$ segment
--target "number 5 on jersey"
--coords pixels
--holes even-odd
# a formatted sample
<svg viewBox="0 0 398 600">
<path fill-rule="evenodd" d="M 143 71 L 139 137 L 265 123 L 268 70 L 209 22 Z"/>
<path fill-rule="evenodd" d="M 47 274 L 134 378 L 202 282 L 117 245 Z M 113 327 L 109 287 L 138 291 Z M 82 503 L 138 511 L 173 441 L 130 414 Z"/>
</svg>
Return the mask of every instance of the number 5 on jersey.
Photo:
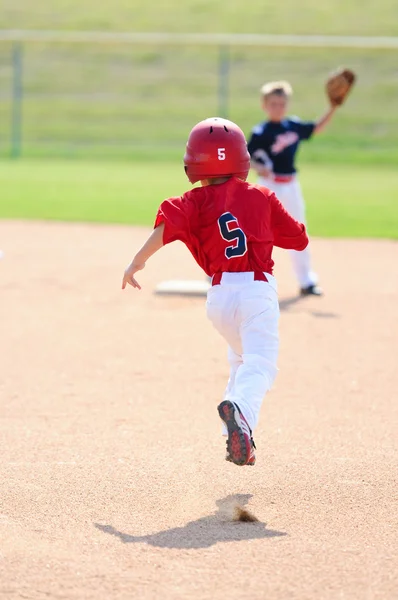
<svg viewBox="0 0 398 600">
<path fill-rule="evenodd" d="M 225 250 L 225 256 L 229 259 L 243 256 L 247 251 L 247 239 L 242 229 L 240 228 L 237 220 L 231 213 L 227 212 L 220 216 L 218 223 L 221 236 L 225 241 L 232 242 L 236 242 L 232 245 L 228 246 Z"/>
</svg>

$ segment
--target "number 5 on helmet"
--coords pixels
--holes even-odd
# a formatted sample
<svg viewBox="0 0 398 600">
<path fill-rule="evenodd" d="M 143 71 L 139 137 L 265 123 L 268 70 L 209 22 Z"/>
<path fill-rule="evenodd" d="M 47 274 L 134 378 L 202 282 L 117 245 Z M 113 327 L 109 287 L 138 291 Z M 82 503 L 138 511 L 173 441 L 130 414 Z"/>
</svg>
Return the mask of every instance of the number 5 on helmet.
<svg viewBox="0 0 398 600">
<path fill-rule="evenodd" d="M 250 167 L 250 158 L 245 137 L 241 129 L 234 123 L 228 120 L 220 118 L 209 118 L 197 124 L 190 133 L 184 158 L 184 168 L 190 183 L 196 183 L 197 181 L 220 177 L 235 176 L 246 181 Z"/>
</svg>

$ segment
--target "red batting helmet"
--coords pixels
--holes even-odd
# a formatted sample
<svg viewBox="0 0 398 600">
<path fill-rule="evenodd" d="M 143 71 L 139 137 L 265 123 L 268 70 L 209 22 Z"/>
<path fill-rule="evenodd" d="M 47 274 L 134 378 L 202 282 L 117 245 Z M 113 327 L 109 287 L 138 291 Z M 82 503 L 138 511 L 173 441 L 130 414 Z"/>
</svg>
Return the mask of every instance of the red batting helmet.
<svg viewBox="0 0 398 600">
<path fill-rule="evenodd" d="M 246 181 L 250 167 L 250 156 L 248 152 L 245 137 L 241 129 L 234 123 L 228 120 L 220 118 L 209 118 L 195 125 L 189 136 L 184 159 L 185 172 L 191 183 L 206 179 L 229 176 L 236 176 Z"/>
</svg>

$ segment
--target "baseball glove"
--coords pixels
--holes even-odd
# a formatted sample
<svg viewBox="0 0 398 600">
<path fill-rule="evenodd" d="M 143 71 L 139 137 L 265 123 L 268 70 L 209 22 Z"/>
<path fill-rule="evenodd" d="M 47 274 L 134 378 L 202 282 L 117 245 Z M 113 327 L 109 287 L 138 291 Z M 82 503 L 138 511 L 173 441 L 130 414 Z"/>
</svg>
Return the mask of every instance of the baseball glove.
<svg viewBox="0 0 398 600">
<path fill-rule="evenodd" d="M 339 69 L 330 75 L 326 83 L 326 93 L 332 106 L 339 106 L 343 104 L 351 88 L 354 84 L 356 79 L 355 73 L 349 69 Z"/>
</svg>

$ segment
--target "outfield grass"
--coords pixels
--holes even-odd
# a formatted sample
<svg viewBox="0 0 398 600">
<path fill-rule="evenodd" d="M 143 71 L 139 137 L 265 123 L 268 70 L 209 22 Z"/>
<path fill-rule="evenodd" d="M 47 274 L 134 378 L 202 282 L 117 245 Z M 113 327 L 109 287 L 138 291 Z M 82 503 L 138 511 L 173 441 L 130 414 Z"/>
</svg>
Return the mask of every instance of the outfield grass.
<svg viewBox="0 0 398 600">
<path fill-rule="evenodd" d="M 308 160 L 326 163 L 398 164 L 398 121 L 396 111 L 398 92 L 397 66 L 398 51 L 330 49 L 231 47 L 229 51 L 228 100 L 221 99 L 219 93 L 220 48 L 210 46 L 132 46 L 120 44 L 27 44 L 23 46 L 23 101 L 22 114 L 23 152 L 25 156 L 93 157 L 97 156 L 131 158 L 143 153 L 146 158 L 172 159 L 177 156 L 191 126 L 205 117 L 219 114 L 237 121 L 247 133 L 262 117 L 259 107 L 258 89 L 266 79 L 285 78 L 291 81 L 295 90 L 291 111 L 306 119 L 314 119 L 325 110 L 324 80 L 328 72 L 340 64 L 346 64 L 358 72 L 358 84 L 345 106 L 319 141 L 305 150 Z M 1 27 L 20 28 L 134 31 L 301 33 L 376 35 L 398 35 L 398 4 L 392 0 L 381 0 L 376 4 L 368 0 L 330 0 L 323 2 L 286 0 L 278 5 L 260 0 L 253 0 L 249 6 L 239 0 L 169 0 L 164 4 L 122 0 L 99 3 L 92 0 L 41 0 L 33 5 L 27 0 L 18 0 L 2 8 Z M 10 153 L 13 72 L 11 44 L 4 43 L 0 45 L 0 157 Z"/>
<path fill-rule="evenodd" d="M 101 161 L 97 162 L 52 160 L 48 161 L 25 160 L 18 162 L 0 162 L 2 174 L 2 192 L 0 196 L 0 218 L 51 219 L 55 220 L 142 224 L 151 225 L 159 203 L 166 197 L 180 194 L 190 188 L 180 163 L 175 161 L 167 163 L 147 162 L 135 163 Z M 326 237 L 380 237 L 398 239 L 398 170 L 381 166 L 368 169 L 350 166 L 327 167 L 315 164 L 303 164 L 301 179 L 306 199 L 309 225 L 312 235 Z"/>
<path fill-rule="evenodd" d="M 248 4 L 238 0 L 168 0 L 164 3 L 141 0 L 114 0 L 110 2 L 99 2 L 95 0 L 38 0 L 33 3 L 29 0 L 16 0 L 3 3 L 1 28 L 19 29 L 77 29 L 119 31 L 129 31 L 212 32 L 301 33 L 305 34 L 322 33 L 341 35 L 398 35 L 398 7 L 395 0 L 380 0 L 376 3 L 372 0 L 333 0 L 318 2 L 311 0 L 286 0 L 278 4 L 269 0 L 253 0 Z"/>
</svg>

